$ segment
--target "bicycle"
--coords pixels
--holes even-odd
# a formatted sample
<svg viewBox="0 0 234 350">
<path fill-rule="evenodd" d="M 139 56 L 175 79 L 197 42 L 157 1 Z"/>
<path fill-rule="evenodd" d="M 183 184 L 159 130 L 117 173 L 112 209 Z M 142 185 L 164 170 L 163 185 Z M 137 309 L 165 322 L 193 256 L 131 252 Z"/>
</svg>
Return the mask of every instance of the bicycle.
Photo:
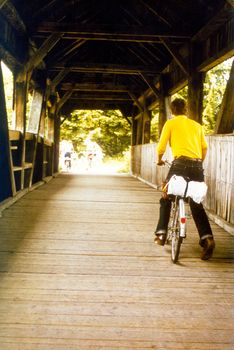
<svg viewBox="0 0 234 350">
<path fill-rule="evenodd" d="M 183 241 L 186 237 L 187 220 L 187 216 L 186 214 L 184 198 L 176 195 L 172 203 L 170 218 L 167 233 L 166 242 L 167 244 L 171 243 L 171 258 L 174 264 L 177 262 L 179 257 L 181 245 Z"/>
<path fill-rule="evenodd" d="M 65 157 L 64 163 L 65 165 L 66 170 L 69 171 L 71 170 L 71 158 L 69 157 Z"/>
<path fill-rule="evenodd" d="M 186 237 L 187 222 L 187 218 L 190 216 L 186 212 L 185 201 L 185 197 L 182 195 L 177 195 L 179 194 L 174 195 L 173 193 L 169 193 L 174 191 L 167 188 L 170 187 L 170 181 L 166 184 L 167 192 L 172 204 L 171 207 L 170 216 L 166 238 L 166 244 L 171 244 L 171 258 L 173 263 L 177 262 L 179 257 L 181 245 L 183 241 Z M 164 163 L 170 167 L 172 165 L 167 161 Z M 183 192 L 185 195 L 186 189 L 182 189 Z M 175 181 L 176 179 L 175 175 L 174 177 Z M 176 187 L 176 185 L 173 186 Z M 164 190 L 165 192 L 165 187 Z"/>
<path fill-rule="evenodd" d="M 195 202 L 199 203 L 205 198 L 207 190 L 207 185 L 203 182 L 192 181 L 188 178 L 184 178 L 183 176 L 172 175 L 163 190 L 168 193 L 167 194 L 172 203 L 168 228 L 166 235 L 166 243 L 171 243 L 171 258 L 174 264 L 177 262 L 179 257 L 181 245 L 184 239 L 186 238 L 187 220 L 190 216 L 190 215 L 186 210 L 185 202 L 188 202 L 192 198 Z M 170 167 L 172 165 L 167 161 L 163 162 Z"/>
</svg>

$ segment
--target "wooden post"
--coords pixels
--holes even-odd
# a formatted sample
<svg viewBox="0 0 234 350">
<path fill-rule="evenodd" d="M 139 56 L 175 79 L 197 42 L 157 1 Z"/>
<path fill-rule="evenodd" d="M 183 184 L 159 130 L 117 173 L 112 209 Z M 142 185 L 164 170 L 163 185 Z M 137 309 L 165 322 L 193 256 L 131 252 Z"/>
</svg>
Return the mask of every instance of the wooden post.
<svg viewBox="0 0 234 350">
<path fill-rule="evenodd" d="M 135 119 L 137 121 L 136 132 L 136 143 L 137 145 L 142 144 L 142 134 L 143 116 L 141 112 Z"/>
<path fill-rule="evenodd" d="M 53 172 L 56 173 L 59 171 L 59 152 L 60 134 L 60 117 L 59 112 L 55 114 L 54 115 L 54 161 Z"/>
<path fill-rule="evenodd" d="M 15 95 L 16 99 L 15 103 L 16 115 L 16 130 L 18 130 L 24 133 L 26 128 L 26 111 L 27 91 L 27 85 L 26 81 L 20 83 L 16 82 L 15 87 Z"/>
<path fill-rule="evenodd" d="M 22 168 L 21 173 L 21 189 L 25 188 L 24 187 L 24 183 L 25 171 L 24 167 L 25 161 L 25 152 L 26 144 L 25 146 L 26 120 L 26 107 L 27 95 L 28 87 L 27 80 L 26 80 L 22 82 L 16 82 L 15 87 L 15 99 L 16 121 L 16 130 L 17 130 L 21 131 L 22 135 L 21 142 L 21 164 Z"/>
<path fill-rule="evenodd" d="M 159 134 L 160 136 L 163 127 L 165 123 L 169 117 L 170 114 L 169 109 L 169 105 L 170 99 L 168 95 L 167 89 L 165 81 L 163 74 L 160 78 L 160 87 L 159 106 L 159 122 L 158 126 Z"/>
<path fill-rule="evenodd" d="M 151 113 L 148 109 L 146 105 L 146 102 L 144 98 L 144 112 L 142 114 L 142 144 L 150 143 L 150 133 L 151 117 Z"/>
<path fill-rule="evenodd" d="M 132 119 L 132 130 L 131 141 L 131 145 L 133 146 L 137 144 L 137 121 L 134 116 Z"/>
<path fill-rule="evenodd" d="M 200 123 L 202 123 L 203 100 L 203 88 L 204 74 L 203 72 L 199 72 L 193 71 L 189 77 L 188 80 L 188 117 Z"/>
<path fill-rule="evenodd" d="M 201 45 L 195 42 L 190 43 L 190 56 L 189 54 L 190 60 L 189 65 L 188 88 L 188 99 L 187 103 L 188 109 L 188 117 L 202 124 L 203 102 L 203 88 L 204 76 L 205 78 L 204 72 L 200 72 L 196 69 L 201 59 L 201 52 L 202 48 Z"/>
<path fill-rule="evenodd" d="M 12 161 L 11 156 L 9 136 L 8 125 L 6 106 L 4 90 L 4 85 L 1 65 L 0 63 L 0 174 L 1 178 L 0 189 L 0 202 L 7 198 L 12 196 L 15 192 L 15 184 L 13 176 Z"/>
<path fill-rule="evenodd" d="M 36 166 L 36 160 L 37 148 L 39 136 L 40 124 L 43 108 L 45 104 L 44 100 L 44 96 L 42 92 L 40 91 L 35 91 L 34 93 L 31 110 L 31 114 L 30 114 L 28 130 L 33 133 L 35 134 L 35 141 L 33 153 L 32 168 L 32 170 L 30 176 L 29 187 L 31 187 L 32 186 L 33 178 Z"/>
</svg>

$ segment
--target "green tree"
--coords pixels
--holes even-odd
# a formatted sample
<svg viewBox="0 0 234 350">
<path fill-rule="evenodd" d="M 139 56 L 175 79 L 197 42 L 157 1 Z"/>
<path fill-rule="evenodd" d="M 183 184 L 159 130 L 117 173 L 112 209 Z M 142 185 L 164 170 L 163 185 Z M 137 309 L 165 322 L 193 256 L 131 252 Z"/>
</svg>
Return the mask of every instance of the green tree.
<svg viewBox="0 0 234 350">
<path fill-rule="evenodd" d="M 127 121 L 118 110 L 105 111 L 99 110 L 92 111 L 86 110 L 77 110 L 72 113 L 70 117 L 66 119 L 62 125 L 61 132 L 61 139 L 72 141 L 74 149 L 79 153 L 85 150 L 85 140 L 89 137 L 101 147 L 105 155 L 105 156 L 114 157 L 122 156 L 125 151 L 129 148 L 130 144 L 131 127 Z"/>
<path fill-rule="evenodd" d="M 231 67 L 233 61 L 233 57 L 216 66 L 212 69 L 207 72 L 204 84 L 203 112 L 203 122 L 206 134 L 213 133 L 216 123 L 217 117 L 222 101 L 228 79 L 229 79 Z"/>
</svg>

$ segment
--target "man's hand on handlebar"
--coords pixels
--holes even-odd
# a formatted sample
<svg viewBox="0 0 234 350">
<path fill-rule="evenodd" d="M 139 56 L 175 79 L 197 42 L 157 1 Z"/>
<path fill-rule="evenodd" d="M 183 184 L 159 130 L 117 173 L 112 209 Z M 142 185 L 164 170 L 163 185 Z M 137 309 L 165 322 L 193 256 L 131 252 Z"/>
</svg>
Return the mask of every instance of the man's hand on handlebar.
<svg viewBox="0 0 234 350">
<path fill-rule="evenodd" d="M 161 161 L 158 161 L 157 165 L 160 166 L 165 165 L 165 162 L 163 160 L 159 160 Z"/>
</svg>

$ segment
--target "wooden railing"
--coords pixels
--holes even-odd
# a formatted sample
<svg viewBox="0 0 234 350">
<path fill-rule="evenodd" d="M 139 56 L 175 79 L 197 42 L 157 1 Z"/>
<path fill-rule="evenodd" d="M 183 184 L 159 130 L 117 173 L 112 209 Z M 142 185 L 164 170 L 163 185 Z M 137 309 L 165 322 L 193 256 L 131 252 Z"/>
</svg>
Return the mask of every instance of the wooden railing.
<svg viewBox="0 0 234 350">
<path fill-rule="evenodd" d="M 12 190 L 13 196 L 17 194 L 18 191 L 28 188 L 47 177 L 52 176 L 53 156 L 53 144 L 51 141 L 47 140 L 40 136 L 38 137 L 33 133 L 26 132 L 23 140 L 23 134 L 19 131 L 9 130 L 10 154 L 11 162 L 12 184 Z"/>
<path fill-rule="evenodd" d="M 234 142 L 234 134 L 230 135 L 223 135 L 207 136 L 208 145 L 209 145 L 204 167 L 205 180 L 208 186 L 208 192 L 204 204 L 210 215 L 216 222 L 225 228 L 225 225 L 234 225 Z M 156 187 L 160 186 L 167 173 L 168 169 L 166 166 L 160 167 L 157 166 L 157 161 L 156 150 L 157 144 L 145 144 L 132 147 L 131 167 L 132 175 L 142 179 L 147 183 Z M 172 158 L 171 153 L 168 149 L 166 159 L 171 160 Z"/>
</svg>

